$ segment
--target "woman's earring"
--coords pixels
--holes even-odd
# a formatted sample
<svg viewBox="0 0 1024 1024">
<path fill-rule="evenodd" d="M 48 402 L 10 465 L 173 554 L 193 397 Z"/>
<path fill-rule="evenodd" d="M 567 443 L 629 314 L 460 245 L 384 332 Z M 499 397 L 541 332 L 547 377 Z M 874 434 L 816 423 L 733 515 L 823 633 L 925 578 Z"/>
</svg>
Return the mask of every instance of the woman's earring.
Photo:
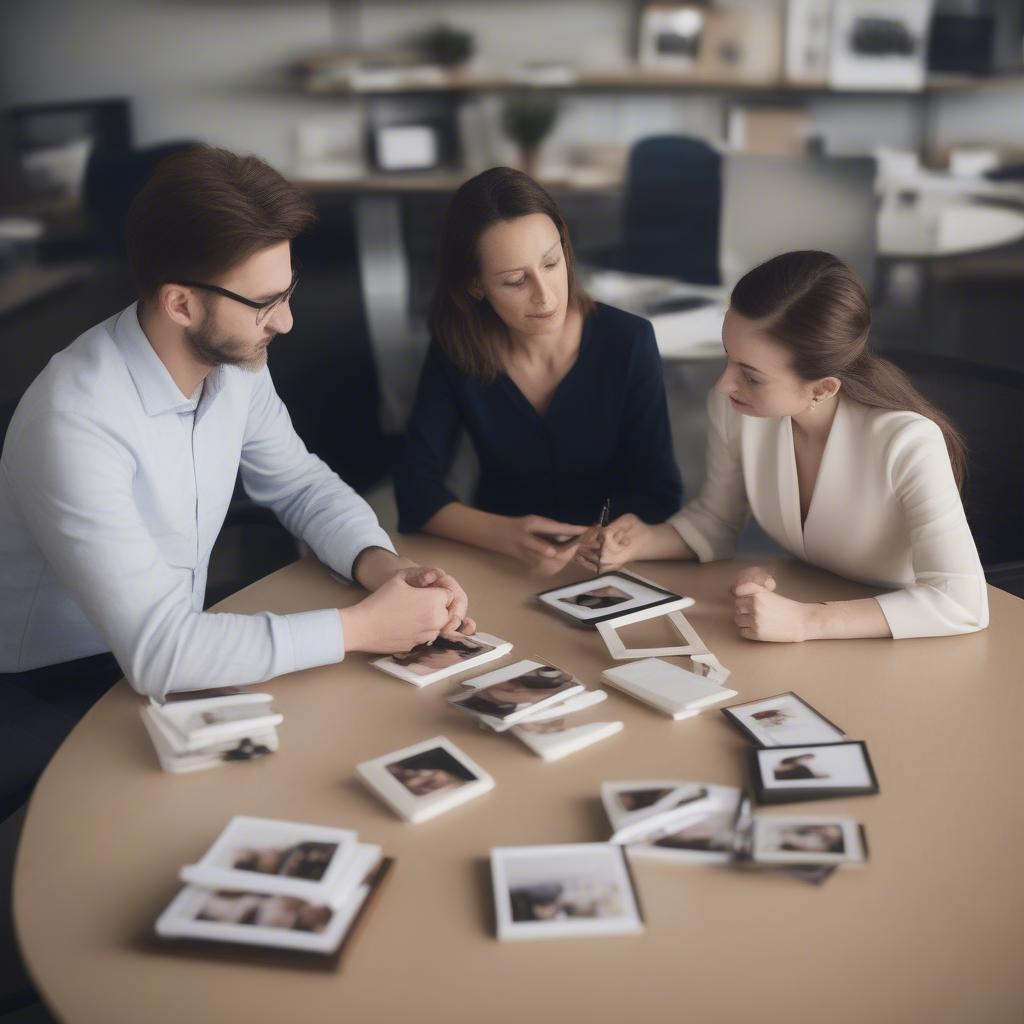
<svg viewBox="0 0 1024 1024">
<path fill-rule="evenodd" d="M 819 400 L 818 398 L 814 398 L 809 409 L 813 412 L 816 408 L 818 404 Z"/>
</svg>

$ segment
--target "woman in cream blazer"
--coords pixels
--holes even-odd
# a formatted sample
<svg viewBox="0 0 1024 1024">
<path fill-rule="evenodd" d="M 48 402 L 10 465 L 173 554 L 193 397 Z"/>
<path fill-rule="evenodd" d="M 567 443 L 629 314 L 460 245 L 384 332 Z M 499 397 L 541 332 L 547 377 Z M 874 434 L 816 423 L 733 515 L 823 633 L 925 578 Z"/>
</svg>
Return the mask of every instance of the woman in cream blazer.
<svg viewBox="0 0 1024 1024">
<path fill-rule="evenodd" d="M 701 494 L 666 523 L 651 527 L 628 515 L 591 534 L 579 557 L 586 565 L 608 569 L 636 559 L 695 558 L 703 562 L 733 557 L 738 534 L 751 511 L 765 532 L 794 556 L 884 592 L 873 598 L 823 604 L 800 604 L 776 593 L 774 580 L 760 568 L 742 572 L 734 587 L 736 623 L 746 638 L 782 641 L 846 637 L 915 637 L 959 634 L 984 629 L 989 622 L 985 579 L 957 488 L 964 471 L 964 444 L 950 423 L 917 392 L 901 372 L 869 351 L 870 310 L 867 294 L 851 270 L 828 253 L 786 253 L 749 272 L 734 289 L 722 335 L 729 363 L 708 400 L 709 425 L 707 475 Z"/>
</svg>

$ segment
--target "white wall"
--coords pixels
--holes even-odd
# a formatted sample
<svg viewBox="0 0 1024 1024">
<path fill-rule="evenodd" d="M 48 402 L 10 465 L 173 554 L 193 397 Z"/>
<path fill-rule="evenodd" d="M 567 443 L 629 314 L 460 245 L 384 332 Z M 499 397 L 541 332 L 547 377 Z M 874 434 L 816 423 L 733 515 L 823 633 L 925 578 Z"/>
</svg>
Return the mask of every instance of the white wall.
<svg viewBox="0 0 1024 1024">
<path fill-rule="evenodd" d="M 345 99 L 300 96 L 284 87 L 284 73 L 293 59 L 333 45 L 393 46 L 439 20 L 467 28 L 476 35 L 480 65 L 496 72 L 528 59 L 571 57 L 584 66 L 605 65 L 630 56 L 634 5 L 626 0 L 361 0 L 77 0 L 0 0 L 0 101 L 10 104 L 127 94 L 133 101 L 138 144 L 178 138 L 196 138 L 259 154 L 286 171 L 293 168 L 297 122 L 309 118 L 347 123 L 351 137 L 358 137 L 359 103 Z M 560 118 L 546 152 L 556 163 L 570 146 L 606 143 L 626 145 L 644 134 L 666 131 L 721 138 L 728 99 L 695 93 L 595 95 L 570 93 L 563 96 Z M 922 124 L 919 98 L 821 97 L 808 101 L 814 126 L 832 153 L 868 153 L 876 144 L 917 148 Z M 997 142 L 1024 145 L 1024 89 L 933 97 L 932 143 L 941 146 L 958 141 Z M 477 126 L 468 147 L 473 165 L 509 159 L 512 151 L 497 129 L 498 97 L 482 97 L 464 123 Z"/>
<path fill-rule="evenodd" d="M 140 145 L 169 139 L 194 138 L 257 153 L 276 165 L 287 168 L 293 148 L 295 119 L 324 110 L 317 99 L 288 95 L 280 80 L 290 61 L 313 50 L 332 45 L 332 14 L 330 0 L 291 0 L 287 3 L 245 2 L 231 3 L 153 0 L 0 0 L 0 99 L 9 104 L 129 95 L 133 102 L 136 140 Z"/>
</svg>

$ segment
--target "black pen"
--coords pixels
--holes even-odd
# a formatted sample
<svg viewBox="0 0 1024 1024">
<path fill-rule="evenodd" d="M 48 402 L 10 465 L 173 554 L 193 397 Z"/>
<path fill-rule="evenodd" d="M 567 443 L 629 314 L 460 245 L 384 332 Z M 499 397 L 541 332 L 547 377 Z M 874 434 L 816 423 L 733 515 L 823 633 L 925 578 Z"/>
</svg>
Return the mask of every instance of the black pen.
<svg viewBox="0 0 1024 1024">
<path fill-rule="evenodd" d="M 610 498 L 606 498 L 601 509 L 597 526 L 603 530 L 608 525 L 610 517 Z M 601 557 L 603 553 L 604 538 L 602 533 L 601 539 L 595 572 L 595 576 L 599 575 L 601 570 Z"/>
</svg>

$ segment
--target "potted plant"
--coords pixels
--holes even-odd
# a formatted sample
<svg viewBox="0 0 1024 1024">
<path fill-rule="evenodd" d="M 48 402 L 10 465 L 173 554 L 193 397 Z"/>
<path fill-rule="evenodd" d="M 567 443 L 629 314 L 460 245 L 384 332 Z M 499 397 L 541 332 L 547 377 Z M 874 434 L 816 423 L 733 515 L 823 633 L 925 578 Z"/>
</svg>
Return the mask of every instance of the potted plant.
<svg viewBox="0 0 1024 1024">
<path fill-rule="evenodd" d="M 505 100 L 502 116 L 502 126 L 507 137 L 516 144 L 519 150 L 519 167 L 532 177 L 536 176 L 538 154 L 541 144 L 552 128 L 557 118 L 557 104 L 550 94 L 532 91 L 510 96 Z"/>
<path fill-rule="evenodd" d="M 417 47 L 427 62 L 439 65 L 450 71 L 458 69 L 467 63 L 475 52 L 474 36 L 470 33 L 441 22 L 417 37 Z"/>
</svg>

